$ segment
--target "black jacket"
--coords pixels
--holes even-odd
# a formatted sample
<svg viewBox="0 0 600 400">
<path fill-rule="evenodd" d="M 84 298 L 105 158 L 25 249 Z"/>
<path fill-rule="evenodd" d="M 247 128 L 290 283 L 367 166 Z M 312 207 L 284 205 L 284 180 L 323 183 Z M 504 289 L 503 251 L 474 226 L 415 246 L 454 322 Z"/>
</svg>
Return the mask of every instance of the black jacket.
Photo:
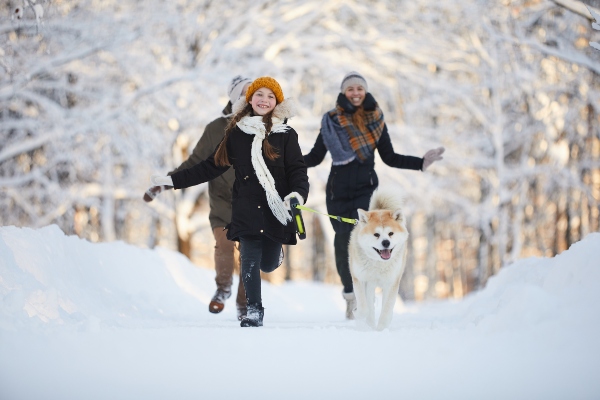
<svg viewBox="0 0 600 400">
<path fill-rule="evenodd" d="M 348 164 L 337 166 L 332 166 L 326 186 L 326 202 L 328 214 L 350 218 L 358 218 L 357 208 L 368 210 L 369 202 L 372 194 L 377 187 L 379 182 L 374 168 L 375 164 L 375 159 L 374 154 L 362 163 L 357 158 Z M 422 170 L 423 158 L 395 154 L 386 125 L 384 129 L 376 147 L 383 162 L 392 167 L 403 169 Z M 313 167 L 319 165 L 323 160 L 328 150 L 320 132 L 310 153 L 304 156 L 304 160 L 307 167 Z M 336 233 L 348 232 L 353 229 L 353 225 L 330 219 Z"/>
<path fill-rule="evenodd" d="M 259 235 L 263 234 L 275 241 L 284 244 L 296 244 L 295 224 L 291 221 L 285 226 L 278 221 L 269 208 L 265 193 L 254 171 L 251 161 L 251 147 L 254 135 L 247 134 L 236 126 L 230 133 L 227 143 L 227 149 L 230 162 L 235 170 L 235 180 L 232 193 L 232 218 L 231 223 L 228 227 L 227 237 L 231 240 L 239 240 L 239 236 L 250 235 Z M 274 179 L 277 191 L 282 198 L 292 192 L 297 192 L 306 200 L 308 196 L 309 188 L 307 169 L 298 142 L 298 134 L 291 127 L 284 133 L 271 133 L 268 137 L 269 143 L 277 149 L 279 157 L 272 161 L 263 156 L 266 164 Z M 214 179 L 229 169 L 229 166 L 221 167 L 214 164 L 214 152 L 209 158 L 191 168 L 171 174 L 175 190 L 199 184 Z"/>
</svg>

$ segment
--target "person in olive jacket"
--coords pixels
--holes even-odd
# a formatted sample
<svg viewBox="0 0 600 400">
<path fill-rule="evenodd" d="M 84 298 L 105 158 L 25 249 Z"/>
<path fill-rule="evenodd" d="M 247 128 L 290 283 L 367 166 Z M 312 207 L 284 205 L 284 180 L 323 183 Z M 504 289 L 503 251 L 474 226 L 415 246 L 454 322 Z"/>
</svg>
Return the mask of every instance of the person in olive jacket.
<svg viewBox="0 0 600 400">
<path fill-rule="evenodd" d="M 370 199 L 379 182 L 375 169 L 375 148 L 385 164 L 397 168 L 424 171 L 433 162 L 442 159 L 443 147 L 428 151 L 423 158 L 401 155 L 394 152 L 383 114 L 373 96 L 369 93 L 366 79 L 359 72 L 352 71 L 343 78 L 335 108 L 325 113 L 322 119 L 320 132 L 312 149 L 304 158 L 307 167 L 313 167 L 320 164 L 328 151 L 332 154 L 332 165 L 326 186 L 326 206 L 329 214 L 356 219 L 358 215 L 357 209 L 368 209 Z M 353 310 L 357 308 L 349 266 L 348 244 L 353 225 L 331 219 L 335 234 L 334 243 L 336 267 L 343 285 L 343 296 L 346 301 L 346 319 L 354 319 Z"/>
<path fill-rule="evenodd" d="M 262 305 L 260 271 L 272 272 L 281 264 L 282 244 L 296 244 L 296 228 L 291 218 L 289 201 L 295 196 L 302 205 L 306 201 L 309 190 L 307 170 L 299 145 L 297 132 L 285 122 L 295 113 L 290 100 L 285 100 L 279 83 L 271 77 L 262 77 L 255 80 L 248 89 L 245 100 L 241 99 L 233 106 L 234 116 L 227 128 L 224 139 L 211 156 L 191 168 L 174 173 L 168 177 L 152 176 L 153 185 L 170 185 L 177 189 L 193 186 L 216 178 L 233 166 L 235 170 L 235 179 L 232 196 L 232 219 L 227 232 L 228 240 L 240 241 L 241 265 L 242 275 L 248 303 L 246 317 L 240 322 L 242 327 L 263 325 L 264 309 Z"/>
<path fill-rule="evenodd" d="M 209 182 L 208 187 L 210 212 L 209 213 L 209 220 L 215 240 L 214 257 L 216 290 L 209 305 L 209 312 L 214 313 L 220 313 L 224 308 L 226 300 L 231 296 L 232 276 L 237 260 L 234 242 L 227 240 L 225 227 L 231 222 L 231 205 L 232 189 L 235 177 L 233 169 L 231 169 Z M 232 106 L 241 96 L 245 96 L 247 89 L 252 81 L 239 75 L 232 79 L 227 89 L 229 101 L 222 112 L 222 116 L 210 122 L 206 127 L 189 158 L 172 171 L 168 175 L 191 167 L 208 158 L 224 137 L 226 128 L 232 117 Z M 246 314 L 246 296 L 240 275 L 237 291 L 236 302 L 237 316 L 240 321 Z M 144 200 L 149 203 L 166 188 L 162 186 L 153 186 L 144 194 Z"/>
</svg>

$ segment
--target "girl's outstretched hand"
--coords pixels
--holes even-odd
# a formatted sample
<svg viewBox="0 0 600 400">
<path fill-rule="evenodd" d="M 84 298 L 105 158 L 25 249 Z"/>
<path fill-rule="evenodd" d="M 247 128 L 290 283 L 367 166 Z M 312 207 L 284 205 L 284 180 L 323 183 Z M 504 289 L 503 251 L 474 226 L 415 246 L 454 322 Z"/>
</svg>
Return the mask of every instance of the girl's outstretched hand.
<svg viewBox="0 0 600 400">
<path fill-rule="evenodd" d="M 152 186 L 145 192 L 143 196 L 143 200 L 146 202 L 150 202 L 154 200 L 164 189 L 164 186 Z"/>
<path fill-rule="evenodd" d="M 169 190 L 174 188 L 171 186 L 167 186 L 161 185 L 163 186 L 153 186 L 148 189 L 144 194 L 142 199 L 146 202 L 150 202 L 154 200 L 159 194 L 166 190 Z"/>
<path fill-rule="evenodd" d="M 156 186 L 174 186 L 172 179 L 170 176 L 166 176 L 154 175 L 151 178 L 151 182 Z"/>
<path fill-rule="evenodd" d="M 444 159 L 441 155 L 445 152 L 445 148 L 444 147 L 440 147 L 438 148 L 427 151 L 423 157 L 423 162 L 422 171 L 425 171 L 433 162 L 438 161 Z"/>
<path fill-rule="evenodd" d="M 143 196 L 143 200 L 146 202 L 150 202 L 154 200 L 159 194 L 165 190 L 172 189 L 173 185 L 172 180 L 169 176 L 166 177 L 155 175 L 150 178 L 153 184 L 153 186 L 146 191 Z M 160 182 L 160 183 L 155 183 L 155 181 Z M 169 181 L 167 182 L 167 177 Z M 166 182 L 168 183 L 163 183 L 161 182 Z"/>
</svg>

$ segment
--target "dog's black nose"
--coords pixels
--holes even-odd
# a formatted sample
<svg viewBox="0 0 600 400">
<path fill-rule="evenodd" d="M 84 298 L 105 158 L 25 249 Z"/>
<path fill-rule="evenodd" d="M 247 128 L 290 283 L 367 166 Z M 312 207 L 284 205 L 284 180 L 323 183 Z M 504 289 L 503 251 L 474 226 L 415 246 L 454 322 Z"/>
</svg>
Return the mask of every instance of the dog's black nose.
<svg viewBox="0 0 600 400">
<path fill-rule="evenodd" d="M 386 239 L 387 240 L 383 240 L 382 242 L 382 246 L 385 248 L 388 248 L 390 244 L 390 241 Z"/>
</svg>

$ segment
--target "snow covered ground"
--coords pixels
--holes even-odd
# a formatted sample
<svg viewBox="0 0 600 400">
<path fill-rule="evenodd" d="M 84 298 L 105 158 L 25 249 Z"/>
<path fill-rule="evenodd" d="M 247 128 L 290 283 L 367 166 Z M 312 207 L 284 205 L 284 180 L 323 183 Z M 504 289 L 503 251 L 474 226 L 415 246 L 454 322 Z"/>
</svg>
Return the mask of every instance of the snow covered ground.
<svg viewBox="0 0 600 400">
<path fill-rule="evenodd" d="M 264 283 L 265 327 L 241 329 L 236 321 L 233 297 L 222 314 L 212 315 L 206 309 L 214 288 L 213 271 L 195 267 L 182 255 L 163 249 L 142 249 L 119 242 L 94 244 L 65 234 L 54 225 L 39 229 L 0 227 L 0 400 L 62 399 L 307 399 L 403 398 L 416 399 L 599 399 L 600 391 L 600 233 L 594 233 L 553 259 L 526 259 L 505 268 L 481 291 L 459 301 L 398 305 L 390 330 L 381 332 L 365 331 L 344 320 L 341 287 L 304 282 L 275 286 Z"/>
</svg>

